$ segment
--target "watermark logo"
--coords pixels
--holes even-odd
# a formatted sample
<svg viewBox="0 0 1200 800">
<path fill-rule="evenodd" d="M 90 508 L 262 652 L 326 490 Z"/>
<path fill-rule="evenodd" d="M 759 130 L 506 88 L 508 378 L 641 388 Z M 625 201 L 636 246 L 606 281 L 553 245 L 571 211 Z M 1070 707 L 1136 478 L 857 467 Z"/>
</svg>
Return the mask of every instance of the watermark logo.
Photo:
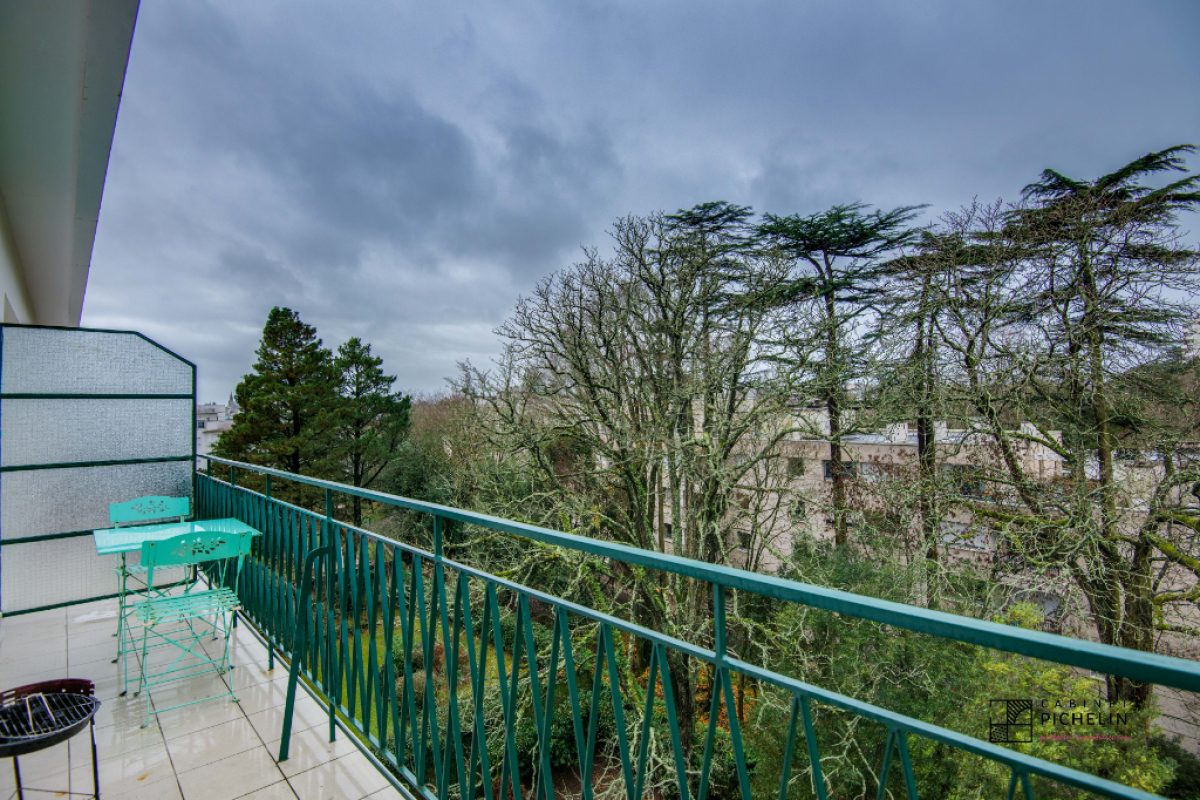
<svg viewBox="0 0 1200 800">
<path fill-rule="evenodd" d="M 1033 741 L 1034 703 L 1031 698 L 1010 699 L 991 699 L 989 703 L 989 741 L 995 743 L 1029 743 Z"/>
<path fill-rule="evenodd" d="M 1071 698 L 1004 698 L 989 700 L 988 740 L 993 743 L 1010 744 L 1032 743 L 1035 737 L 1040 740 L 1128 740 L 1128 713 L 1122 707 L 1101 699 L 1082 700 Z"/>
</svg>

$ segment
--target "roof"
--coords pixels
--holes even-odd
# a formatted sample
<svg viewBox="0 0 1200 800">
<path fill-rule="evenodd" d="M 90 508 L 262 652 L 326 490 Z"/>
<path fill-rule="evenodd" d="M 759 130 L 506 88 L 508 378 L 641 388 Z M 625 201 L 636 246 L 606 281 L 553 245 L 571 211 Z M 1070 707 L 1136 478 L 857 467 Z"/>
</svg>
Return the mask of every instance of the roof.
<svg viewBox="0 0 1200 800">
<path fill-rule="evenodd" d="M 13 285 L 5 287 L 21 323 L 77 326 L 80 320 L 108 162 L 138 7 L 138 0 L 44 0 L 40 2 L 0 2 L 0 240 L 0 261 Z"/>
</svg>

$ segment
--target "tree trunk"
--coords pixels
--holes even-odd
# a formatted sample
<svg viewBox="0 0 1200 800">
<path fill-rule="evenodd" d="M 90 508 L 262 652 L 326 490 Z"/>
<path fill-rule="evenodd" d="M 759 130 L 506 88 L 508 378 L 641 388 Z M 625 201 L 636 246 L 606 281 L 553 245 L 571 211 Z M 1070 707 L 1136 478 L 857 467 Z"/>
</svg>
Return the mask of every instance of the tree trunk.
<svg viewBox="0 0 1200 800">
<path fill-rule="evenodd" d="M 934 423 L 934 368 L 933 321 L 930 317 L 929 305 L 930 277 L 924 274 L 922 281 L 917 336 L 914 359 L 919 371 L 919 385 L 916 422 L 918 465 L 918 508 L 926 561 L 926 602 L 931 609 L 937 606 L 936 589 L 939 555 L 938 549 L 940 522 L 937 504 L 937 447 Z"/>
<path fill-rule="evenodd" d="M 840 367 L 840 346 L 838 335 L 835 301 L 831 290 L 825 294 L 824 303 L 826 329 L 825 364 L 826 379 L 824 389 L 826 410 L 828 417 L 831 467 L 832 499 L 835 544 L 840 548 L 846 546 L 848 539 L 846 512 L 847 507 L 846 480 L 843 467 L 841 442 L 842 428 L 842 403 L 843 377 Z"/>
</svg>

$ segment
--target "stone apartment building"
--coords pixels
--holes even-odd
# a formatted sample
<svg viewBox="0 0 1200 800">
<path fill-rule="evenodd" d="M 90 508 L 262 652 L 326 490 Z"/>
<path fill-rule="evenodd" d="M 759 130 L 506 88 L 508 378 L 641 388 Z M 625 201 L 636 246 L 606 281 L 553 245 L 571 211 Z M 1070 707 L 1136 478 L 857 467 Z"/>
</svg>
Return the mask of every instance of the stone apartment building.
<svg viewBox="0 0 1200 800">
<path fill-rule="evenodd" d="M 775 572 L 788 559 L 797 542 L 805 540 L 825 541 L 834 539 L 832 508 L 833 465 L 826 423 L 819 412 L 806 412 L 800 426 L 810 432 L 790 435 L 776 445 L 777 458 L 767 460 L 746 474 L 736 495 L 735 522 L 729 544 L 732 560 L 756 571 Z M 916 430 L 901 422 L 878 432 L 861 432 L 841 437 L 844 475 L 848 475 L 849 524 L 852 528 L 866 523 L 878 530 L 895 530 L 896 535 L 915 535 L 915 522 L 896 513 L 901 493 L 910 492 L 918 471 L 918 446 Z M 994 463 L 996 456 L 988 436 L 948 427 L 945 423 L 935 423 L 940 474 L 953 490 L 967 497 L 982 497 L 991 489 L 977 474 L 978 466 Z M 954 510 L 943 520 L 940 547 L 947 557 L 985 561 L 995 551 L 993 537 L 964 510 Z M 1018 454 L 1026 473 L 1039 480 L 1052 480 L 1065 474 L 1062 456 L 1048 447 L 1016 437 Z M 664 539 L 669 550 L 675 534 L 669 511 L 663 510 Z"/>
<path fill-rule="evenodd" d="M 222 434 L 232 426 L 232 422 L 239 409 L 232 395 L 226 404 L 212 402 L 208 403 L 198 404 L 196 410 L 196 452 L 198 456 L 209 454 Z"/>
<path fill-rule="evenodd" d="M 830 444 L 825 438 L 794 436 L 779 442 L 777 474 L 768 480 L 769 490 L 763 494 L 763 484 L 746 486 L 744 497 L 759 493 L 756 512 L 746 518 L 746 529 L 767 517 L 772 524 L 758 527 L 765 551 L 753 555 L 756 568 L 772 572 L 790 552 L 795 541 L 802 538 L 833 540 L 835 523 L 830 512 L 832 504 L 833 467 Z M 851 526 L 863 523 L 866 514 L 875 528 L 897 527 L 897 534 L 912 523 L 893 513 L 900 494 L 910 490 L 918 468 L 917 432 L 901 422 L 876 433 L 857 433 L 842 437 L 843 474 L 849 476 L 849 501 L 855 509 L 850 518 Z M 976 472 L 978 465 L 991 463 L 995 456 L 989 440 L 978 433 L 948 428 L 943 422 L 935 425 L 941 476 L 965 497 L 981 497 L 988 489 Z M 978 558 L 991 552 L 994 545 L 989 534 L 963 511 L 956 511 L 942 525 L 941 547 L 952 557 Z M 1063 457 L 1046 446 L 1020 439 L 1018 449 L 1024 471 L 1040 480 L 1051 480 L 1063 474 Z M 750 530 L 742 530 L 738 537 L 745 541 Z"/>
</svg>

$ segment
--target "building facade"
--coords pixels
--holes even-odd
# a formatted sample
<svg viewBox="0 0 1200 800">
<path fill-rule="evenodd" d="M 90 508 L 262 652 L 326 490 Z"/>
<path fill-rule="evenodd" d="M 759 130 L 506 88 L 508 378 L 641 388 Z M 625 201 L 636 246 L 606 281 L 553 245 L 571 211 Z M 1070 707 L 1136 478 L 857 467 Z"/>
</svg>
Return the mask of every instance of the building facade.
<svg viewBox="0 0 1200 800">
<path fill-rule="evenodd" d="M 197 405 L 195 430 L 196 444 L 196 452 L 198 456 L 207 455 L 211 452 L 222 434 L 230 428 L 239 409 L 232 395 L 226 404 L 212 402 Z"/>
</svg>

